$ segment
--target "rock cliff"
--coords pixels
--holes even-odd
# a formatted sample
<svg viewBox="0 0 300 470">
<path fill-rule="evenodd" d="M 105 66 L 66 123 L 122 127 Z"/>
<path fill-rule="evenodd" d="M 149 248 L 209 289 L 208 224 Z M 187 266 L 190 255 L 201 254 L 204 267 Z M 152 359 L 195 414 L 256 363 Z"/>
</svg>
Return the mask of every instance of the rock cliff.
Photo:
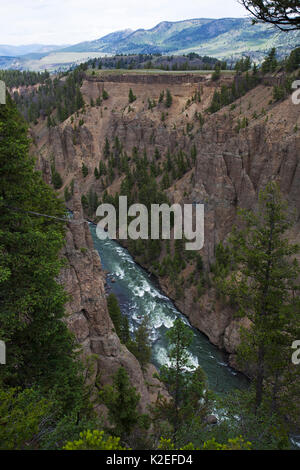
<svg viewBox="0 0 300 470">
<path fill-rule="evenodd" d="M 148 405 L 156 400 L 158 391 L 165 393 L 160 387 L 160 382 L 152 377 L 156 370 L 151 364 L 144 374 L 137 360 L 120 341 L 115 331 L 107 309 L 105 289 L 105 275 L 102 269 L 98 252 L 94 250 L 93 243 L 88 225 L 84 220 L 77 185 L 74 189 L 74 209 L 73 218 L 68 224 L 66 243 L 63 254 L 67 261 L 66 266 L 61 272 L 60 279 L 70 297 L 69 301 L 66 306 L 68 327 L 74 334 L 82 350 L 82 356 L 86 364 L 91 366 L 92 373 L 88 380 L 92 385 L 104 385 L 112 382 L 112 375 L 122 366 L 127 370 L 131 383 L 137 390 L 141 397 L 140 404 L 140 412 L 147 412 Z"/>
<path fill-rule="evenodd" d="M 82 89 L 87 105 L 83 115 L 73 116 L 57 127 L 46 131 L 43 125 L 36 126 L 34 130 L 37 142 L 39 166 L 49 183 L 51 158 L 55 158 L 56 169 L 62 174 L 65 188 L 74 178 L 77 182 L 80 194 L 87 194 L 90 188 L 101 197 L 105 188 L 111 195 L 119 190 L 124 175 L 118 176 L 106 187 L 94 178 L 94 169 L 103 159 L 103 147 L 106 136 L 111 143 L 117 136 L 129 155 L 134 145 L 152 157 L 156 148 L 164 155 L 170 150 L 181 149 L 188 154 L 194 144 L 197 150 L 196 162 L 190 171 L 168 189 L 168 194 L 173 202 L 186 203 L 205 203 L 205 245 L 202 254 L 206 270 L 215 260 L 215 248 L 220 241 L 224 241 L 237 221 L 237 207 L 255 208 L 259 192 L 269 180 L 274 179 L 279 182 L 282 192 L 289 202 L 290 210 L 296 213 L 297 225 L 289 235 L 291 240 L 299 240 L 300 185 L 300 119 L 299 106 L 295 106 L 290 98 L 277 103 L 273 99 L 273 91 L 268 80 L 256 87 L 232 105 L 224 108 L 214 115 L 208 115 L 205 111 L 210 104 L 215 88 L 219 89 L 223 82 L 213 84 L 207 77 L 197 84 L 186 75 L 185 80 L 170 77 L 169 82 L 162 82 L 154 77 L 148 80 L 123 78 L 89 79 L 84 82 Z M 173 298 L 181 311 L 188 316 L 192 324 L 206 334 L 213 343 L 229 352 L 234 365 L 234 353 L 239 340 L 240 322 L 234 319 L 233 311 L 218 300 L 213 289 L 208 289 L 201 299 L 195 300 L 195 287 L 186 287 L 183 298 L 176 300 L 174 289 L 165 277 L 159 280 L 166 293 Z M 87 260 L 80 251 L 82 240 L 74 246 L 74 235 L 68 234 L 68 245 L 72 247 L 68 258 L 79 263 L 78 277 L 83 276 L 79 282 L 72 268 L 65 274 L 71 282 L 86 286 L 87 292 L 70 305 L 70 312 L 77 312 L 70 317 L 70 322 L 77 322 L 84 337 L 88 331 L 85 311 L 90 304 L 88 292 L 92 289 L 93 269 L 100 271 L 99 264 Z M 99 341 L 94 339 L 94 327 L 82 341 L 90 351 L 105 351 L 103 367 L 118 363 L 122 348 L 115 337 L 109 346 L 105 338 L 112 334 L 110 324 L 107 319 L 97 333 Z M 158 102 L 160 94 L 168 86 L 173 96 L 173 106 L 168 110 Z M 104 88 L 108 93 L 109 99 L 100 106 L 89 106 L 90 100 L 97 100 Z M 127 94 L 131 86 L 138 99 L 129 106 Z M 82 162 L 88 167 L 89 173 L 84 179 L 81 171 Z M 206 122 L 200 125 L 197 118 L 201 112 Z M 153 109 L 147 105 L 149 99 L 155 101 L 157 105 Z M 192 100 L 194 93 L 200 93 L 201 100 Z M 241 129 L 239 125 L 242 119 L 248 124 Z M 96 255 L 91 250 L 88 256 L 94 259 Z M 189 274 L 188 266 L 182 277 Z M 80 117 L 85 122 L 79 126 Z M 69 204 L 74 207 L 74 197 Z"/>
</svg>

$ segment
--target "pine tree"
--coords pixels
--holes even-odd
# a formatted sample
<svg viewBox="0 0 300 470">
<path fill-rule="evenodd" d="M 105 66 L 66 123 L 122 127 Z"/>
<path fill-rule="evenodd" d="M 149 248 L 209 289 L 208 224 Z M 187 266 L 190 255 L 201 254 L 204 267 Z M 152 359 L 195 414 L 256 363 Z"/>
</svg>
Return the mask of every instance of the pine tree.
<svg viewBox="0 0 300 470">
<path fill-rule="evenodd" d="M 112 386 L 105 386 L 100 393 L 100 399 L 105 404 L 108 409 L 108 417 L 110 422 L 114 427 L 113 431 L 115 435 L 120 436 L 123 440 L 126 436 L 128 438 L 134 428 L 138 423 L 139 414 L 137 410 L 137 406 L 140 400 L 140 395 L 137 393 L 135 388 L 131 386 L 128 375 L 125 369 L 121 366 L 114 377 Z"/>
<path fill-rule="evenodd" d="M 64 192 L 64 197 L 66 202 L 70 201 L 70 200 L 72 196 L 72 195 L 69 190 L 68 186 L 66 186 Z"/>
<path fill-rule="evenodd" d="M 150 331 L 149 330 L 149 318 L 145 317 L 137 330 L 135 334 L 135 340 L 131 342 L 131 344 L 129 347 L 130 351 L 135 355 L 139 362 L 144 371 L 146 367 L 150 362 L 151 358 L 151 346 L 149 338 Z"/>
<path fill-rule="evenodd" d="M 172 405 L 173 410 L 171 419 L 174 426 L 174 435 L 177 433 L 179 426 L 180 416 L 179 418 L 180 408 L 186 391 L 187 379 L 186 368 L 191 367 L 188 350 L 191 345 L 193 337 L 192 331 L 184 324 L 182 320 L 177 318 L 172 328 L 168 331 L 166 335 L 169 343 L 168 356 L 170 363 L 170 367 L 163 366 L 161 370 L 161 379 L 167 386 L 173 398 Z"/>
<path fill-rule="evenodd" d="M 88 176 L 89 170 L 88 172 L 88 168 L 83 162 L 82 167 L 82 173 L 84 178 L 86 178 Z"/>
<path fill-rule="evenodd" d="M 245 228 L 239 231 L 235 230 L 230 239 L 230 244 L 235 264 L 237 268 L 223 284 L 224 293 L 230 296 L 238 304 L 240 316 L 246 316 L 251 322 L 251 328 L 242 332 L 242 341 L 239 351 L 239 360 L 244 367 L 250 368 L 254 377 L 255 389 L 255 412 L 259 413 L 260 406 L 268 399 L 272 412 L 279 412 L 280 408 L 286 405 L 291 408 L 296 387 L 299 382 L 299 372 L 293 365 L 291 359 L 291 345 L 294 339 L 300 335 L 299 306 L 297 280 L 300 270 L 297 262 L 292 260 L 295 254 L 299 252 L 299 247 L 288 242 L 284 235 L 292 225 L 286 203 L 282 199 L 278 187 L 275 183 L 269 183 L 264 191 L 260 192 L 258 212 L 246 211 L 240 211 Z"/>
<path fill-rule="evenodd" d="M 77 110 L 81 109 L 84 105 L 85 104 L 81 93 L 80 88 L 81 87 L 77 86 L 76 91 L 76 96 L 75 100 L 76 106 L 76 110 Z"/>
<path fill-rule="evenodd" d="M 166 94 L 166 99 L 165 104 L 167 108 L 170 108 L 172 106 L 173 100 L 171 93 L 169 89 L 167 89 Z"/>
<path fill-rule="evenodd" d="M 103 88 L 102 95 L 102 99 L 105 100 L 109 99 L 109 95 L 107 91 L 104 89 Z"/>
<path fill-rule="evenodd" d="M 99 177 L 100 177 L 107 174 L 107 170 L 106 166 L 104 162 L 100 161 L 99 166 Z"/>
<path fill-rule="evenodd" d="M 286 69 L 288 73 L 291 73 L 299 68 L 300 64 L 300 48 L 298 47 L 292 51 L 286 63 Z"/>
<path fill-rule="evenodd" d="M 29 143 L 26 124 L 18 113 L 9 96 L 7 96 L 7 104 L 0 106 L 0 214 L 1 222 L 0 243 L 0 339 L 6 342 L 9 353 L 6 366 L 0 368 L 0 381 L 2 386 L 23 387 L 38 387 L 42 393 L 50 395 L 57 400 L 57 413 L 71 408 L 76 409 L 83 395 L 82 380 L 74 351 L 75 343 L 63 320 L 65 314 L 64 305 L 67 299 L 63 287 L 56 282 L 63 263 L 59 256 L 64 243 L 65 228 L 64 223 L 58 220 L 34 216 L 25 211 L 33 211 L 62 218 L 66 215 L 63 203 L 56 196 L 52 189 L 44 183 L 40 174 L 34 170 L 35 162 L 29 156 Z"/>
<path fill-rule="evenodd" d="M 0 450 L 23 450 L 28 448 L 28 444 L 36 439 L 41 429 L 41 424 L 45 417 L 51 413 L 51 403 L 43 398 L 40 393 L 32 389 L 19 390 L 11 388 L 0 389 L 0 417 L 2 424 L 0 427 Z"/>
<path fill-rule="evenodd" d="M 164 97 L 164 93 L 165 95 L 164 89 L 160 94 L 159 99 L 159 103 L 163 103 Z"/>
<path fill-rule="evenodd" d="M 101 177 L 100 176 L 98 168 L 95 168 L 94 171 L 94 175 L 97 180 Z"/>
<path fill-rule="evenodd" d="M 189 327 L 178 317 L 171 328 L 166 335 L 169 343 L 168 352 L 169 366 L 163 366 L 160 371 L 159 379 L 164 383 L 172 398 L 171 400 L 167 400 L 162 397 L 159 398 L 156 404 L 152 409 L 155 422 L 167 420 L 172 427 L 173 441 L 178 444 L 185 440 L 185 434 L 189 434 L 192 426 L 198 436 L 202 429 L 206 417 L 210 412 L 213 396 L 208 390 L 207 380 L 204 372 L 200 367 L 194 368 L 189 359 L 189 349 L 192 343 L 193 338 L 193 334 Z"/>
<path fill-rule="evenodd" d="M 191 149 L 191 158 L 193 162 L 193 164 L 195 164 L 197 155 L 197 151 L 196 146 L 194 143 Z"/>
<path fill-rule="evenodd" d="M 112 293 L 108 296 L 107 300 L 107 304 L 109 313 L 114 325 L 116 333 L 120 337 L 121 326 L 122 320 L 122 315 L 118 302 L 116 295 Z"/>
<path fill-rule="evenodd" d="M 93 216 L 95 213 L 97 209 L 98 205 L 98 197 L 96 193 L 91 188 L 88 193 L 88 214 L 89 216 Z"/>
<path fill-rule="evenodd" d="M 262 71 L 263 73 L 274 72 L 277 66 L 276 53 L 276 49 L 274 48 L 272 48 L 266 58 L 262 64 Z"/>
<path fill-rule="evenodd" d="M 110 154 L 110 145 L 107 137 L 106 136 L 105 143 L 103 153 L 105 158 L 108 158 Z"/>
<path fill-rule="evenodd" d="M 55 168 L 55 165 L 52 165 L 51 170 L 51 183 L 53 184 L 54 188 L 58 190 L 62 187 L 63 183 L 62 179 L 60 175 Z"/>
<path fill-rule="evenodd" d="M 129 325 L 128 320 L 126 316 L 122 314 L 117 298 L 112 292 L 107 299 L 107 304 L 110 316 L 113 322 L 116 332 L 122 343 L 127 344 L 130 340 Z"/>
<path fill-rule="evenodd" d="M 129 102 L 130 104 L 134 102 L 135 100 L 136 102 L 136 97 L 133 93 L 132 89 L 130 87 L 129 94 Z"/>
<path fill-rule="evenodd" d="M 212 75 L 212 80 L 215 81 L 219 80 L 221 76 L 221 68 L 219 63 L 218 62 L 215 66 L 214 71 Z"/>
</svg>

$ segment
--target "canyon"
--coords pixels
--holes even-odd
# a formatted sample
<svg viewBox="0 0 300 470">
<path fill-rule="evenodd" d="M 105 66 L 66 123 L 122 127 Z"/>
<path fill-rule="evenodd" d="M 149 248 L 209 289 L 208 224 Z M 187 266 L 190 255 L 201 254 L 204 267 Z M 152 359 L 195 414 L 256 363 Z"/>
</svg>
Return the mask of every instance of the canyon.
<svg viewBox="0 0 300 470">
<path fill-rule="evenodd" d="M 33 152 L 37 158 L 37 166 L 46 181 L 51 185 L 51 167 L 53 163 L 64 181 L 60 194 L 74 182 L 74 191 L 67 205 L 74 213 L 74 220 L 83 220 L 81 197 L 92 190 L 101 199 L 105 190 L 112 196 L 119 192 L 125 175 L 120 173 L 107 185 L 94 177 L 94 169 L 105 159 L 103 151 L 106 137 L 111 144 L 117 136 L 128 156 L 135 146 L 142 153 L 145 149 L 150 159 L 154 160 L 155 150 L 161 154 L 161 164 L 165 161 L 168 150 L 173 154 L 179 149 L 189 155 L 195 145 L 197 155 L 195 161 L 184 175 L 172 183 L 165 191 L 171 202 L 181 204 L 202 203 L 205 207 L 205 245 L 201 251 L 205 272 L 214 264 L 217 244 L 226 240 L 234 225 L 239 223 L 237 208 L 256 209 L 259 191 L 271 180 L 277 181 L 296 220 L 295 226 L 289 233 L 289 240 L 299 241 L 300 216 L 300 163 L 300 108 L 292 103 L 291 97 L 275 103 L 272 86 L 282 78 L 274 76 L 267 78 L 237 101 L 213 114 L 206 113 L 215 92 L 236 79 L 232 76 L 223 74 L 219 81 L 213 82 L 210 74 L 104 74 L 98 71 L 96 75 L 86 74 L 81 90 L 86 104 L 83 110 L 55 127 L 47 128 L 43 120 L 32 128 Z M 151 365 L 145 378 L 137 361 L 121 343 L 114 331 L 106 306 L 104 285 L 105 278 L 98 255 L 94 250 L 87 224 L 70 222 L 64 255 L 69 263 L 61 275 L 61 281 L 72 298 L 67 306 L 68 324 L 82 346 L 85 356 L 96 355 L 93 382 L 99 376 L 104 383 L 109 382 L 111 373 L 123 365 L 143 398 L 141 403 L 142 409 L 156 396 L 158 384 L 153 377 L 154 369 Z M 183 296 L 178 299 L 174 287 L 167 276 L 159 277 L 160 286 L 195 328 L 204 333 L 214 345 L 227 352 L 231 366 L 236 366 L 235 354 L 239 341 L 240 327 L 249 325 L 247 319 L 238 320 L 231 306 L 219 298 L 213 286 L 208 287 L 199 300 L 195 286 L 186 281 L 193 272 L 188 262 L 181 275 L 185 281 Z M 159 100 L 161 92 L 168 89 L 173 97 L 172 107 L 167 108 Z M 109 97 L 99 105 L 93 105 L 105 89 Z M 137 100 L 129 104 L 128 96 L 131 87 Z M 238 125 L 243 118 L 248 124 L 243 128 Z M 82 164 L 88 168 L 88 174 L 83 176 Z M 147 105 L 155 99 L 155 108 Z M 200 123 L 197 117 L 201 113 L 204 119 Z M 192 99 L 195 94 L 201 96 L 200 100 Z"/>
</svg>

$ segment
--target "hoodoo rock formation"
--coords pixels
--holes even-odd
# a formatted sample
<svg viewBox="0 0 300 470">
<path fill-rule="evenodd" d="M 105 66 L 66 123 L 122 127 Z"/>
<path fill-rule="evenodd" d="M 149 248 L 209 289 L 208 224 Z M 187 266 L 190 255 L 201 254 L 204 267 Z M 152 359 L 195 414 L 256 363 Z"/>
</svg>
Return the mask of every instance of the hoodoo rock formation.
<svg viewBox="0 0 300 470">
<path fill-rule="evenodd" d="M 290 98 L 275 103 L 272 87 L 266 80 L 229 106 L 212 115 L 206 113 L 215 91 L 230 80 L 228 76 L 215 83 L 207 77 L 195 82 L 186 74 L 177 79 L 172 76 L 165 75 L 162 82 L 155 77 L 129 76 L 125 79 L 116 74 L 112 77 L 94 77 L 84 81 L 82 90 L 86 103 L 84 112 L 73 116 L 58 126 L 47 131 L 43 123 L 36 126 L 34 131 L 38 154 L 38 165 L 49 183 L 51 178 L 51 162 L 55 161 L 55 166 L 61 175 L 64 183 L 62 191 L 75 179 L 80 195 L 93 191 L 101 198 L 105 188 L 110 195 L 119 191 L 125 174 L 119 174 L 107 187 L 94 177 L 94 170 L 104 158 L 103 151 L 106 136 L 113 147 L 116 136 L 129 156 L 134 146 L 154 159 L 155 148 L 159 150 L 163 162 L 168 151 L 175 152 L 180 149 L 189 155 L 193 145 L 197 151 L 195 163 L 183 177 L 170 185 L 166 192 L 172 202 L 187 203 L 205 203 L 205 244 L 202 255 L 206 271 L 214 263 L 217 244 L 226 240 L 234 224 L 238 223 L 237 208 L 255 208 L 259 191 L 272 179 L 278 181 L 291 210 L 296 212 L 297 225 L 289 235 L 291 240 L 299 240 L 300 208 L 300 119 L 299 106 L 295 106 Z M 70 314 L 69 323 L 87 352 L 99 354 L 98 367 L 106 381 L 106 373 L 124 363 L 144 395 L 143 378 L 135 360 L 119 342 L 112 329 L 105 305 L 103 279 L 99 260 L 93 249 L 87 226 L 74 226 L 68 233 L 66 252 L 70 265 L 61 276 L 73 298 L 68 307 Z M 196 328 L 205 333 L 214 344 L 228 352 L 234 365 L 234 353 L 239 340 L 240 322 L 235 319 L 233 310 L 219 301 L 213 288 L 207 289 L 200 299 L 195 301 L 195 286 L 186 287 L 182 298 L 176 299 L 173 287 L 167 278 L 160 278 L 161 286 Z M 170 91 L 174 101 L 169 109 L 159 102 L 159 96 L 167 87 Z M 110 97 L 98 106 L 88 105 L 102 95 L 104 88 Z M 138 98 L 129 106 L 128 96 L 130 87 Z M 83 162 L 88 169 L 88 175 L 84 177 L 81 170 Z M 189 265 L 182 274 L 183 278 L 190 276 Z M 71 209 L 77 204 L 75 196 L 69 202 Z M 192 99 L 196 92 L 202 96 L 200 100 Z M 198 123 L 201 112 L 205 122 Z M 149 101 L 155 101 L 155 107 L 148 106 Z M 243 118 L 245 125 L 239 126 Z M 80 251 L 87 248 L 87 254 Z"/>
</svg>

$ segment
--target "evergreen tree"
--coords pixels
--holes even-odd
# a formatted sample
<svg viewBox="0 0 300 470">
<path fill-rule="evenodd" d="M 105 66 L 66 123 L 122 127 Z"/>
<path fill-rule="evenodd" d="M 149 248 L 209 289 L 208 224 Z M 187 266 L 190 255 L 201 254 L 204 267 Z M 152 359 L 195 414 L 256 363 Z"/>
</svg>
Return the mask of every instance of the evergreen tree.
<svg viewBox="0 0 300 470">
<path fill-rule="evenodd" d="M 84 105 L 85 104 L 81 93 L 80 88 L 81 87 L 77 86 L 76 91 L 76 110 L 77 110 L 81 109 Z"/>
<path fill-rule="evenodd" d="M 53 184 L 54 188 L 58 190 L 62 187 L 63 183 L 62 179 L 59 173 L 56 171 L 54 163 L 51 168 L 51 183 Z"/>
<path fill-rule="evenodd" d="M 95 213 L 98 207 L 98 197 L 96 193 L 91 188 L 88 193 L 88 198 L 87 196 L 88 202 L 88 214 L 89 216 L 93 216 Z"/>
<path fill-rule="evenodd" d="M 99 166 L 99 177 L 100 177 L 107 174 L 107 170 L 106 166 L 104 162 L 100 161 Z"/>
<path fill-rule="evenodd" d="M 109 313 L 114 325 L 117 334 L 122 342 L 122 343 L 126 344 L 130 341 L 129 326 L 127 317 L 121 312 L 117 298 L 112 292 L 107 298 L 107 302 Z"/>
<path fill-rule="evenodd" d="M 100 393 L 100 399 L 105 404 L 108 409 L 108 416 L 110 423 L 114 426 L 113 431 L 116 436 L 119 436 L 123 439 L 128 438 L 136 425 L 138 424 L 139 414 L 137 410 L 137 406 L 140 400 L 140 395 L 137 393 L 135 388 L 131 386 L 128 375 L 125 369 L 121 366 L 114 377 L 112 386 L 105 386 Z"/>
<path fill-rule="evenodd" d="M 70 191 L 69 190 L 68 186 L 66 186 L 64 192 L 64 197 L 66 202 L 70 201 L 70 200 L 72 197 L 72 195 Z"/>
<path fill-rule="evenodd" d="M 135 340 L 131 344 L 129 348 L 131 352 L 135 355 L 141 365 L 142 369 L 145 370 L 146 366 L 150 363 L 151 357 L 151 344 L 149 338 L 150 331 L 149 330 L 149 318 L 145 317 L 137 330 L 135 334 Z"/>
<path fill-rule="evenodd" d="M 167 89 L 166 94 L 166 99 L 165 104 L 167 108 L 170 108 L 172 106 L 173 100 L 171 93 L 169 89 Z"/>
<path fill-rule="evenodd" d="M 0 389 L 0 450 L 22 450 L 30 448 L 30 443 L 36 439 L 41 429 L 42 420 L 51 412 L 51 403 L 41 396 L 40 393 L 32 389 L 19 390 L 10 388 L 8 389 Z"/>
<path fill-rule="evenodd" d="M 82 167 L 82 173 L 84 178 L 86 178 L 88 176 L 89 170 L 88 172 L 88 168 L 83 162 Z"/>
<path fill-rule="evenodd" d="M 107 137 L 106 136 L 105 143 L 103 153 L 105 158 L 108 158 L 110 154 L 110 145 Z"/>
<path fill-rule="evenodd" d="M 129 102 L 130 104 L 134 102 L 136 99 L 136 97 L 133 93 L 132 89 L 130 87 L 129 94 Z"/>
<path fill-rule="evenodd" d="M 179 428 L 180 420 L 180 408 L 186 391 L 187 379 L 186 369 L 191 366 L 189 359 L 188 349 L 191 345 L 193 337 L 192 331 L 184 324 L 182 320 L 178 318 L 171 329 L 166 334 L 169 344 L 168 357 L 170 362 L 170 366 L 163 366 L 161 370 L 161 379 L 167 386 L 173 398 L 172 403 L 172 414 L 170 417 L 173 423 L 175 437 Z"/>
<path fill-rule="evenodd" d="M 215 81 L 219 80 L 221 76 L 221 69 L 220 64 L 217 63 L 215 66 L 214 71 L 212 75 L 212 80 Z"/>
<path fill-rule="evenodd" d="M 203 371 L 200 367 L 194 368 L 189 360 L 189 348 L 192 342 L 193 334 L 189 328 L 182 320 L 178 318 L 171 329 L 167 333 L 169 345 L 168 355 L 170 366 L 162 366 L 159 379 L 164 383 L 172 397 L 171 401 L 160 397 L 153 409 L 154 422 L 161 420 L 167 420 L 172 427 L 172 436 L 176 444 L 183 443 L 190 438 L 190 430 L 194 428 L 199 440 L 199 433 L 203 432 L 205 428 L 205 418 L 209 412 L 211 404 L 212 394 L 207 391 L 207 382 L 206 377 Z"/>
<path fill-rule="evenodd" d="M 63 287 L 56 282 L 63 262 L 60 258 L 60 252 L 64 243 L 65 227 L 63 221 L 34 216 L 25 211 L 32 211 L 62 218 L 66 215 L 62 201 L 57 199 L 53 190 L 44 183 L 40 174 L 34 170 L 35 162 L 29 156 L 29 144 L 26 125 L 18 113 L 9 96 L 7 96 L 7 104 L 0 106 L 0 214 L 1 222 L 0 241 L 0 337 L 7 345 L 8 353 L 6 366 L 0 368 L 0 381 L 2 386 L 39 388 L 41 392 L 57 401 L 57 413 L 77 408 L 83 399 L 82 377 L 79 373 L 80 368 L 74 352 L 75 343 L 64 322 L 64 305 L 67 299 Z"/>
<path fill-rule="evenodd" d="M 284 235 L 292 225 L 286 203 L 282 199 L 278 187 L 275 183 L 269 183 L 264 191 L 260 192 L 258 213 L 250 211 L 240 211 L 245 225 L 244 229 L 234 231 L 230 240 L 234 261 L 237 268 L 223 284 L 224 292 L 238 304 L 240 316 L 245 316 L 251 320 L 251 327 L 247 330 L 242 330 L 242 342 L 238 353 L 241 364 L 251 370 L 255 385 L 255 412 L 259 414 L 260 408 L 268 400 L 271 412 L 284 414 L 283 410 L 286 405 L 290 411 L 299 384 L 299 371 L 291 362 L 291 344 L 300 335 L 299 306 L 297 280 L 300 271 L 297 262 L 291 260 L 299 251 L 299 247 L 288 242 Z"/>
<path fill-rule="evenodd" d="M 276 49 L 274 48 L 272 48 L 266 58 L 262 64 L 262 71 L 263 73 L 274 72 L 277 66 L 276 53 Z"/>
<path fill-rule="evenodd" d="M 296 70 L 300 67 L 300 46 L 292 51 L 286 63 L 286 69 L 288 73 L 291 73 Z"/>
<path fill-rule="evenodd" d="M 163 103 L 164 97 L 164 93 L 165 95 L 164 89 L 160 94 L 159 99 L 159 103 Z"/>
<path fill-rule="evenodd" d="M 112 293 L 108 296 L 107 300 L 107 304 L 109 313 L 114 325 L 116 333 L 117 333 L 120 338 L 121 325 L 122 321 L 122 315 L 118 302 L 117 297 Z"/>
<path fill-rule="evenodd" d="M 248 56 L 244 58 L 244 57 L 236 62 L 235 66 L 235 70 L 238 72 L 246 72 L 251 69 L 251 61 L 250 56 Z"/>
<path fill-rule="evenodd" d="M 218 409 L 222 410 L 226 409 L 227 420 L 219 424 L 219 430 L 218 435 L 228 438 L 233 438 L 238 435 L 243 435 L 246 441 L 250 441 L 254 450 L 288 450 L 291 446 L 289 439 L 289 434 L 292 429 L 291 423 L 286 420 L 287 416 L 283 418 L 275 414 L 270 412 L 270 408 L 267 406 L 260 408 L 259 413 L 255 413 L 253 409 L 253 404 L 255 397 L 255 391 L 252 386 L 239 390 L 233 390 L 222 397 L 218 402 Z"/>
<path fill-rule="evenodd" d="M 97 180 L 101 177 L 100 176 L 98 168 L 95 168 L 94 171 L 94 175 Z"/>
</svg>

